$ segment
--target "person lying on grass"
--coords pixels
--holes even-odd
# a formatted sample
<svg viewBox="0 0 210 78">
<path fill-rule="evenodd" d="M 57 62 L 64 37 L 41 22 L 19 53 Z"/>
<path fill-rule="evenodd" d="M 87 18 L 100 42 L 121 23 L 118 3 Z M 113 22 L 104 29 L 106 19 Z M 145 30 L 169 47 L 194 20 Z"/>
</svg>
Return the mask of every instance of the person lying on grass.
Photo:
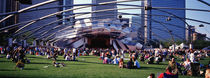
<svg viewBox="0 0 210 78">
<path fill-rule="evenodd" d="M 64 67 L 66 65 L 63 63 L 59 63 L 54 60 L 53 62 L 53 66 L 58 67 Z"/>
</svg>

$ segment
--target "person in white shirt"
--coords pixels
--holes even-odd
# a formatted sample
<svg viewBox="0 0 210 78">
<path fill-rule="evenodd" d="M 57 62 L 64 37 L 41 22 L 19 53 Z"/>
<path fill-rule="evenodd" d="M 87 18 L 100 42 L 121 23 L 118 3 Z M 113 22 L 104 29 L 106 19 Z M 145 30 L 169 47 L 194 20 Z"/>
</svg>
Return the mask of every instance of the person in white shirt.
<svg viewBox="0 0 210 78">
<path fill-rule="evenodd" d="M 74 47 L 73 49 L 73 53 L 76 53 L 76 49 Z"/>
<path fill-rule="evenodd" d="M 121 58 L 124 58 L 124 50 L 121 49 L 120 51 L 121 53 Z"/>
<path fill-rule="evenodd" d="M 10 57 L 12 56 L 8 53 L 6 57 L 8 59 L 12 58 Z"/>
<path fill-rule="evenodd" d="M 69 54 L 67 54 L 67 56 L 65 58 L 66 61 L 70 61 L 71 59 Z"/>
<path fill-rule="evenodd" d="M 183 65 L 186 70 L 190 70 L 190 63 L 191 63 L 189 59 L 187 59 L 183 64 Z"/>
<path fill-rule="evenodd" d="M 159 55 L 159 51 L 157 50 L 155 50 L 155 56 L 157 57 Z"/>
<path fill-rule="evenodd" d="M 194 62 L 195 58 L 195 56 L 193 52 L 191 52 L 190 55 L 190 61 L 193 62 Z"/>
<path fill-rule="evenodd" d="M 115 57 L 112 61 L 113 64 L 119 64 L 119 62 L 116 56 Z"/>
</svg>

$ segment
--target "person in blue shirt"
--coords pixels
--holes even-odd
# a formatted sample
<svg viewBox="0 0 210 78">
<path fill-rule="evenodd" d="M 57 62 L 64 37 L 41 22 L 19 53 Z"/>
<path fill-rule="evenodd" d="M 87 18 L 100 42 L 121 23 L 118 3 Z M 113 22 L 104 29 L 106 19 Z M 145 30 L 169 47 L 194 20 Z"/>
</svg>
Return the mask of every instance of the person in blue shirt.
<svg viewBox="0 0 210 78">
<path fill-rule="evenodd" d="M 138 59 L 137 61 L 134 57 L 134 68 L 140 68 L 140 63 L 139 65 Z"/>
<path fill-rule="evenodd" d="M 115 57 L 112 61 L 112 64 L 119 64 L 119 62 L 116 56 Z"/>
</svg>

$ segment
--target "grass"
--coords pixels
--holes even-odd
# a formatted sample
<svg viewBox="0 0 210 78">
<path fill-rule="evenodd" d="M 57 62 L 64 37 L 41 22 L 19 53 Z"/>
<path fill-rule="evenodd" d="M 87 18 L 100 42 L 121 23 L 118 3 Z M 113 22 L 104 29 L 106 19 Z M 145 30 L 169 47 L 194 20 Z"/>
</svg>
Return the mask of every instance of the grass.
<svg viewBox="0 0 210 78">
<path fill-rule="evenodd" d="M 102 61 L 98 59 L 100 58 L 97 56 L 82 56 L 77 59 L 80 61 L 64 61 L 62 56 L 59 56 L 57 62 L 64 63 L 66 64 L 66 67 L 61 67 L 57 68 L 53 66 L 52 65 L 52 60 L 50 59 L 46 59 L 46 56 L 41 56 L 27 55 L 28 59 L 32 60 L 30 64 L 25 64 L 25 66 L 24 70 L 14 69 L 15 63 L 14 63 L 10 60 L 8 60 L 4 58 L 0 58 L 0 77 L 12 77 L 21 78 L 25 77 L 36 78 L 56 78 L 60 77 L 65 78 L 65 77 L 70 78 L 111 78 L 109 77 L 118 78 L 146 78 L 152 73 L 154 73 L 157 77 L 157 73 L 161 73 L 165 71 L 165 67 L 167 66 L 167 62 L 162 62 L 161 64 L 157 65 L 150 65 L 140 62 L 141 68 L 139 69 L 127 69 L 123 68 L 123 69 L 118 68 L 118 65 L 102 64 Z M 181 75 L 178 77 L 183 78 L 194 78 L 190 76 L 181 76 Z M 201 62 L 204 63 L 209 63 L 206 61 L 210 60 L 209 58 L 206 58 L 206 59 Z M 48 68 L 44 68 L 44 66 L 49 66 Z M 195 78 L 199 78 L 201 77 L 193 77 Z"/>
</svg>

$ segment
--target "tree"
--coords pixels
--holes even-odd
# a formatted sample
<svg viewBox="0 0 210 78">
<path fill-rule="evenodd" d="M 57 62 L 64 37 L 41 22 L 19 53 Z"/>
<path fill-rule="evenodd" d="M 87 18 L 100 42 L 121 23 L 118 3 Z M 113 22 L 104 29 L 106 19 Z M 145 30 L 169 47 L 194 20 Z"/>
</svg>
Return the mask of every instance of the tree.
<svg viewBox="0 0 210 78">
<path fill-rule="evenodd" d="M 200 40 L 195 40 L 197 41 L 193 41 L 194 50 L 195 49 L 201 49 L 205 47 L 210 46 L 210 41 Z"/>
</svg>

